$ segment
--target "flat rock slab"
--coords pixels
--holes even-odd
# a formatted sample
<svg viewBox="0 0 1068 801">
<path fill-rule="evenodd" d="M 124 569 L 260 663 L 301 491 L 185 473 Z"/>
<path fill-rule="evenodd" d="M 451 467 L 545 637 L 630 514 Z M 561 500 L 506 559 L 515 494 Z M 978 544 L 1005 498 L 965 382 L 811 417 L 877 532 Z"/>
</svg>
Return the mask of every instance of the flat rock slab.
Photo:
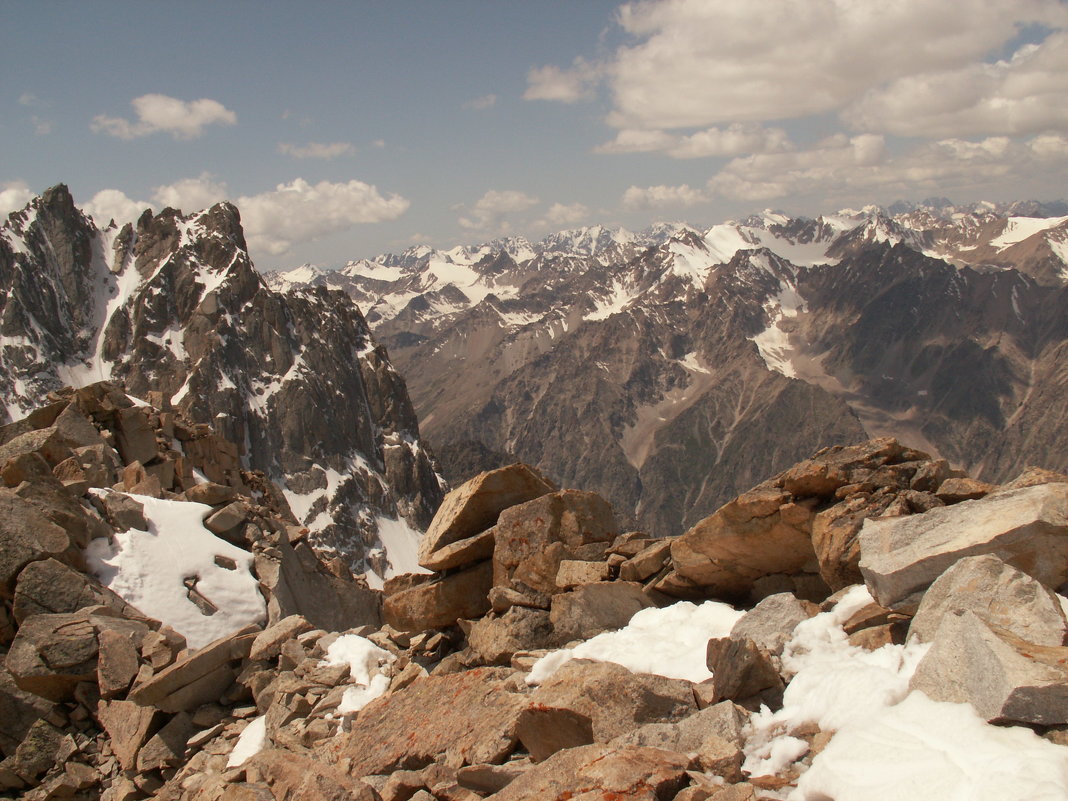
<svg viewBox="0 0 1068 801">
<path fill-rule="evenodd" d="M 349 760 L 349 774 L 355 777 L 392 772 L 401 769 L 419 769 L 442 758 L 454 765 L 503 762 L 516 746 L 516 721 L 530 698 L 517 692 L 511 678 L 513 671 L 503 668 L 480 668 L 459 673 L 418 679 L 402 691 L 377 699 L 361 710 L 350 734 L 337 736 L 324 750 L 333 758 Z"/>
<path fill-rule="evenodd" d="M 633 673 L 621 666 L 611 663 L 576 660 L 566 664 L 545 682 L 529 699 L 530 705 L 570 710 L 590 718 L 594 742 L 606 742 L 648 723 L 680 721 L 697 711 L 691 682 L 647 674 Z"/>
<path fill-rule="evenodd" d="M 966 611 L 958 615 L 952 613 L 944 618 L 935 635 L 933 644 L 918 666 L 909 687 L 919 690 L 935 700 L 971 704 L 982 717 L 993 722 L 1022 723 L 1052 725 L 1068 723 L 1068 647 L 1041 646 L 1022 640 L 1006 630 L 990 626 L 972 612 Z"/>
<path fill-rule="evenodd" d="M 947 569 L 964 557 L 991 553 L 1050 587 L 1058 587 L 1068 579 L 1068 484 L 1044 484 L 932 510 L 922 514 L 877 521 L 866 520 L 860 535 L 861 551 L 860 569 L 875 600 L 885 607 L 914 613 L 926 589 Z"/>
<path fill-rule="evenodd" d="M 1004 628 L 1026 641 L 1042 645 L 1063 646 L 1068 629 L 1065 614 L 1055 593 L 1025 573 L 1007 564 L 995 555 L 983 555 L 961 559 L 941 575 L 927 590 L 909 627 L 909 641 L 931 642 L 942 620 L 948 615 L 970 610 L 990 624 Z"/>
<path fill-rule="evenodd" d="M 570 592 L 553 596 L 551 606 L 550 619 L 559 640 L 565 642 L 577 639 L 588 639 L 604 631 L 620 629 L 627 625 L 635 613 L 656 605 L 643 590 L 643 586 L 635 582 L 615 581 L 585 584 Z"/>
<path fill-rule="evenodd" d="M 554 491 L 556 488 L 533 468 L 523 464 L 516 464 L 480 474 L 447 494 L 420 544 L 420 564 L 434 571 L 469 563 L 470 553 L 460 550 L 438 552 L 446 546 L 478 535 L 494 525 L 502 511 Z"/>
<path fill-rule="evenodd" d="M 797 625 L 815 615 L 820 610 L 815 604 L 797 598 L 791 593 L 779 593 L 765 598 L 736 622 L 730 633 L 731 639 L 750 639 L 762 649 L 773 655 L 781 654 L 786 644 L 790 640 Z"/>
<path fill-rule="evenodd" d="M 488 594 L 492 585 L 493 567 L 491 562 L 486 561 L 431 582 L 419 584 L 391 595 L 383 602 L 382 614 L 386 623 L 400 631 L 421 631 L 449 626 L 458 620 L 480 617 L 491 609 Z"/>
<path fill-rule="evenodd" d="M 549 799 L 565 799 L 589 801 L 608 799 L 627 799 L 631 801 L 659 801 L 672 798 L 690 780 L 686 773 L 690 761 L 688 756 L 659 749 L 627 746 L 616 749 L 602 744 L 593 744 L 560 751 L 525 772 L 520 780 L 514 781 L 502 790 L 488 797 L 494 801 L 545 801 Z"/>
</svg>

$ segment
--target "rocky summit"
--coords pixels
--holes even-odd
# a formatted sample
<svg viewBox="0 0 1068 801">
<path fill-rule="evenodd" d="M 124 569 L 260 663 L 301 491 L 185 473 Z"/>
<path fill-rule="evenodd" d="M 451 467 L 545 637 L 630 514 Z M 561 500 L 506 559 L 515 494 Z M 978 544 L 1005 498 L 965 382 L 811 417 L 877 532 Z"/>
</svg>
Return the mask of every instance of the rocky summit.
<svg viewBox="0 0 1068 801">
<path fill-rule="evenodd" d="M 102 229 L 75 207 L 67 188 L 61 185 L 45 192 L 0 226 L 0 420 L 21 419 L 55 390 L 106 380 L 120 383 L 131 396 L 151 401 L 159 411 L 178 410 L 197 423 L 208 424 L 231 444 L 236 465 L 265 473 L 280 489 L 318 550 L 346 558 L 353 569 L 383 577 L 407 566 L 389 564 L 389 546 L 394 545 L 394 560 L 429 522 L 444 492 L 433 458 L 422 440 L 404 382 L 374 339 L 358 309 L 342 293 L 320 290 L 282 295 L 269 290 L 249 259 L 237 208 L 225 202 L 191 216 L 171 209 L 143 214 L 136 224 Z M 147 466 L 155 459 L 154 443 L 139 460 Z"/>
<path fill-rule="evenodd" d="M 518 463 L 480 474 L 447 494 L 418 549 L 423 571 L 390 577 L 381 593 L 350 573 L 345 559 L 322 560 L 269 475 L 243 467 L 231 439 L 184 413 L 136 403 L 114 383 L 52 392 L 46 404 L 0 430 L 0 796 L 30 799 L 341 801 L 504 801 L 625 798 L 664 801 L 892 798 L 905 774 L 939 797 L 1062 798 L 1068 793 L 1067 671 L 1068 476 L 1034 467 L 1002 486 L 985 483 L 891 437 L 823 449 L 737 496 L 680 536 L 664 538 L 628 529 L 600 494 L 559 487 L 533 467 Z"/>
</svg>

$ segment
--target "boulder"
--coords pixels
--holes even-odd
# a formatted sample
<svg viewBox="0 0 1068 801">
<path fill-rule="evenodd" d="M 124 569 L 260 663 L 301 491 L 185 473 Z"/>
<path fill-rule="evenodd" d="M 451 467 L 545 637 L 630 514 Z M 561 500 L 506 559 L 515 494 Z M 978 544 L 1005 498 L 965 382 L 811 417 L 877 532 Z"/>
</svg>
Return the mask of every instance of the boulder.
<svg viewBox="0 0 1068 801">
<path fill-rule="evenodd" d="M 47 463 L 50 469 L 72 456 L 70 444 L 54 426 L 47 428 L 28 432 L 15 437 L 6 443 L 0 446 L 0 465 L 4 465 L 8 461 L 21 455 L 35 453 L 41 456 Z"/>
<path fill-rule="evenodd" d="M 619 567 L 619 578 L 624 581 L 644 581 L 659 572 L 665 565 L 670 555 L 672 539 L 664 539 L 650 544 L 632 557 L 623 562 Z"/>
<path fill-rule="evenodd" d="M 610 580 L 610 569 L 606 562 L 598 561 L 562 560 L 559 565 L 555 582 L 557 587 L 564 590 L 572 589 L 581 585 Z"/>
<path fill-rule="evenodd" d="M 70 538 L 65 530 L 47 518 L 32 504 L 17 495 L 14 490 L 0 488 L 0 597 L 12 598 L 15 587 L 15 579 L 26 565 L 32 561 L 64 555 L 71 546 Z"/>
<path fill-rule="evenodd" d="M 570 708 L 556 707 L 539 704 L 524 709 L 517 720 L 516 731 L 519 740 L 535 762 L 541 762 L 558 751 L 594 743 L 593 726 L 590 716 Z"/>
<path fill-rule="evenodd" d="M 592 744 L 559 751 L 523 774 L 521 781 L 514 781 L 500 791 L 487 797 L 493 801 L 543 801 L 547 799 L 572 799 L 576 801 L 593 801 L 597 799 L 627 799 L 631 801 L 661 801 L 672 798 L 690 780 L 686 772 L 690 763 L 689 756 L 659 749 L 627 746 L 618 749 L 602 744 Z"/>
<path fill-rule="evenodd" d="M 746 598 L 759 578 L 772 574 L 818 573 L 818 565 L 811 541 L 812 510 L 810 506 L 792 502 L 789 493 L 776 487 L 763 485 L 731 501 L 672 542 L 671 555 L 675 573 L 686 584 L 701 590 L 700 594 L 736 600 Z M 663 589 L 671 593 L 670 584 Z"/>
<path fill-rule="evenodd" d="M 153 706 L 165 712 L 174 713 L 193 710 L 205 703 L 217 701 L 235 680 L 239 663 L 249 655 L 253 641 L 260 630 L 256 625 L 249 625 L 225 637 L 219 639 L 193 652 L 185 652 L 171 665 L 142 683 L 136 684 L 129 694 L 129 699 L 144 706 Z"/>
<path fill-rule="evenodd" d="M 403 690 L 374 700 L 360 711 L 357 724 L 346 734 L 340 734 L 331 745 L 322 746 L 332 757 L 349 760 L 349 774 L 355 777 L 387 773 L 400 769 L 418 769 L 438 760 L 456 764 L 501 763 L 516 745 L 515 725 L 520 712 L 527 704 L 527 697 L 517 692 L 510 668 L 478 668 L 468 671 L 419 679 Z"/>
<path fill-rule="evenodd" d="M 743 728 L 747 722 L 748 714 L 746 710 L 730 701 L 722 701 L 698 711 L 676 723 L 650 723 L 612 740 L 610 744 L 616 746 L 638 746 L 659 748 L 684 753 L 697 752 L 706 738 L 713 736 L 739 747 L 744 744 Z"/>
<path fill-rule="evenodd" d="M 991 553 L 1050 587 L 1058 587 L 1068 579 L 1068 484 L 1045 484 L 932 510 L 924 514 L 877 521 L 867 519 L 861 532 L 861 571 L 872 595 L 882 606 L 914 613 L 926 588 L 961 557 Z"/>
<path fill-rule="evenodd" d="M 159 625 L 151 621 L 113 592 L 91 577 L 72 568 L 54 559 L 50 558 L 29 563 L 18 575 L 12 608 L 13 616 L 18 623 L 33 615 L 72 612 L 87 607 L 100 605 L 107 606 L 123 617 L 142 620 L 152 626 Z"/>
<path fill-rule="evenodd" d="M 638 611 L 656 605 L 645 592 L 641 583 L 616 581 L 585 584 L 570 592 L 553 596 L 550 614 L 552 625 L 560 642 L 588 639 L 604 631 L 622 629 Z"/>
<path fill-rule="evenodd" d="M 384 621 L 400 631 L 421 631 L 433 628 L 442 628 L 454 624 L 457 620 L 480 617 L 490 610 L 488 593 L 492 585 L 493 567 L 490 562 L 485 562 L 427 583 L 422 583 L 391 595 L 384 601 L 382 611 Z"/>
<path fill-rule="evenodd" d="M 1051 483 L 1068 483 L 1068 475 L 1058 472 L 1034 466 L 1027 466 L 1020 475 L 998 487 L 995 491 L 999 493 L 1030 486 Z"/>
<path fill-rule="evenodd" d="M 981 498 L 995 490 L 996 485 L 966 477 L 953 477 L 945 480 L 934 493 L 937 498 L 947 504 L 955 504 L 965 500 L 973 500 Z"/>
<path fill-rule="evenodd" d="M 117 531 L 126 531 L 133 529 L 148 531 L 148 524 L 144 514 L 144 505 L 139 501 L 124 492 L 107 491 L 101 494 L 94 495 L 94 503 L 103 513 Z"/>
<path fill-rule="evenodd" d="M 523 464 L 516 464 L 480 474 L 448 493 L 420 543 L 420 564 L 428 569 L 439 570 L 471 563 L 462 560 L 471 554 L 458 555 L 456 551 L 439 554 L 439 549 L 482 533 L 494 525 L 502 511 L 554 491 L 556 488 L 533 468 Z"/>
<path fill-rule="evenodd" d="M 287 642 L 294 640 L 300 635 L 314 629 L 311 623 L 301 615 L 289 615 L 256 635 L 250 650 L 249 658 L 254 661 L 269 660 L 277 657 L 280 653 L 283 645 Z"/>
<path fill-rule="evenodd" d="M 98 635 L 102 630 L 111 629 L 139 644 L 150 630 L 144 623 L 113 617 L 114 612 L 104 607 L 90 607 L 71 613 L 33 615 L 22 622 L 5 660 L 6 667 L 20 688 L 53 701 L 70 699 L 80 682 L 96 680 L 98 657 Z"/>
<path fill-rule="evenodd" d="M 105 629 L 99 633 L 98 642 L 97 683 L 102 699 L 108 699 L 125 694 L 140 668 L 140 652 L 128 635 L 111 629 Z"/>
<path fill-rule="evenodd" d="M 819 573 L 831 589 L 835 591 L 863 581 L 859 570 L 860 548 L 858 536 L 865 519 L 881 517 L 899 496 L 889 492 L 879 494 L 859 493 L 849 496 L 841 502 L 817 514 L 813 520 L 811 542 L 819 563 Z"/>
<path fill-rule="evenodd" d="M 820 610 L 815 604 L 799 599 L 790 593 L 779 593 L 765 598 L 736 622 L 729 635 L 733 639 L 747 639 L 752 641 L 763 650 L 772 655 L 777 656 L 781 654 L 786 644 L 790 640 L 797 625 L 815 615 Z"/>
<path fill-rule="evenodd" d="M 1037 581 L 992 554 L 962 558 L 941 575 L 927 590 L 909 627 L 909 640 L 931 642 L 945 616 L 968 610 L 973 612 L 987 623 L 1007 630 L 1024 640 L 1042 645 L 1062 646 L 1068 633 L 1068 623 L 1057 595 Z"/>
<path fill-rule="evenodd" d="M 536 499 L 507 509 L 501 513 L 496 525 L 493 558 L 495 586 L 509 586 L 514 577 L 533 589 L 550 594 L 559 591 L 555 581 L 560 562 L 569 559 L 590 560 L 603 557 L 609 545 L 616 536 L 617 528 L 611 506 L 602 498 L 594 493 L 571 490 L 566 490 L 543 495 Z M 554 544 L 553 558 L 545 565 L 545 555 Z"/>
<path fill-rule="evenodd" d="M 708 668 L 713 673 L 713 701 L 721 701 L 727 699 L 745 702 L 756 697 L 773 701 L 781 698 L 784 685 L 770 654 L 759 647 L 750 639 L 743 637 L 735 638 L 732 631 L 732 637 L 711 639 L 707 644 L 706 659 Z"/>
<path fill-rule="evenodd" d="M 483 617 L 474 624 L 468 633 L 468 644 L 483 664 L 508 665 L 515 652 L 550 648 L 558 643 L 548 611 L 520 606 L 512 606 L 503 615 Z"/>
<path fill-rule="evenodd" d="M 594 741 L 604 743 L 648 723 L 659 722 L 676 722 L 698 711 L 690 682 L 649 674 L 636 674 L 614 663 L 573 660 L 563 666 L 529 697 L 529 706 L 566 709 L 591 718 Z"/>
<path fill-rule="evenodd" d="M 993 722 L 1051 725 L 1068 723 L 1068 647 L 1039 645 L 1025 641 L 1005 629 L 989 625 L 971 611 L 946 615 L 935 633 L 932 645 L 918 666 L 910 682 L 910 688 L 922 691 L 934 700 L 971 704 L 982 717 Z"/>
<path fill-rule="evenodd" d="M 136 462 L 147 464 L 157 456 L 157 449 L 155 432 L 149 421 L 148 416 L 142 408 L 132 407 L 117 410 L 117 448 L 125 464 Z"/>
<path fill-rule="evenodd" d="M 0 663 L 0 720 L 3 724 L 0 728 L 0 754 L 7 756 L 14 754 L 15 750 L 22 741 L 35 721 L 50 714 L 53 704 L 40 696 L 28 692 L 17 686 L 9 671 Z"/>
<path fill-rule="evenodd" d="M 232 487 L 211 482 L 204 482 L 185 489 L 183 493 L 185 499 L 191 502 L 201 503 L 212 506 L 216 506 L 234 501 L 237 497 L 237 491 Z"/>
</svg>

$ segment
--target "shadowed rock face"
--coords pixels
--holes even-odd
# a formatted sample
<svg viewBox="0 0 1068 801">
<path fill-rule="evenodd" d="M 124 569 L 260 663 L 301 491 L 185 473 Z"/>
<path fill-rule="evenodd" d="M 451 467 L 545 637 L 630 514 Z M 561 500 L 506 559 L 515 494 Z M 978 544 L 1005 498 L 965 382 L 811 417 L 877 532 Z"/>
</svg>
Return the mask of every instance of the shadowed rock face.
<svg viewBox="0 0 1068 801">
<path fill-rule="evenodd" d="M 297 516 L 311 528 L 320 545 L 340 548 L 358 568 L 366 550 L 379 545 L 376 519 L 404 517 L 413 528 L 425 528 L 442 497 L 442 487 L 420 433 L 403 379 L 393 369 L 384 348 L 376 345 L 360 312 L 346 295 L 321 289 L 283 296 L 270 290 L 250 263 L 237 209 L 225 202 L 192 216 L 168 208 L 156 215 L 147 210 L 135 225 L 101 231 L 75 207 L 66 188 L 59 185 L 10 217 L 0 237 L 0 365 L 1 419 L 20 418 L 50 391 L 103 379 L 120 380 L 135 397 L 159 392 L 159 403 L 175 405 L 195 421 L 208 422 L 241 447 L 248 467 L 262 470 L 285 487 Z"/>
</svg>

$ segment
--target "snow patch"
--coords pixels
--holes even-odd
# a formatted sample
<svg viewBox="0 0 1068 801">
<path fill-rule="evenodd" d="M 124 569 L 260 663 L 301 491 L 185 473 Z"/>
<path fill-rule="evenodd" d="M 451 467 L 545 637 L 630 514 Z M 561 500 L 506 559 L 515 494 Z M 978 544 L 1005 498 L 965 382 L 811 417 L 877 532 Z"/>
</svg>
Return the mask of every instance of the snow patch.
<svg viewBox="0 0 1068 801">
<path fill-rule="evenodd" d="M 797 318 L 798 314 L 806 309 L 804 301 L 790 282 L 780 281 L 780 292 L 765 302 L 764 309 L 770 321 L 768 326 L 765 330 L 751 338 L 756 345 L 764 362 L 769 369 L 791 378 L 797 377 L 797 371 L 792 361 L 796 351 L 790 342 L 789 333 L 783 326 L 783 322 Z"/>
<path fill-rule="evenodd" d="M 253 558 L 251 554 L 215 536 L 201 522 L 213 509 L 205 504 L 157 499 L 148 496 L 129 494 L 131 498 L 143 505 L 148 530 L 131 529 L 117 534 L 111 539 L 94 539 L 85 550 L 90 571 L 106 586 L 145 614 L 170 626 L 183 635 L 191 648 L 199 648 L 250 624 L 262 624 L 266 618 L 265 603 L 251 569 Z M 208 615 L 189 598 L 195 592 L 216 610 Z M 104 496 L 114 490 L 91 489 L 95 495 Z"/>
<path fill-rule="evenodd" d="M 267 739 L 266 728 L 266 716 L 259 716 L 249 722 L 239 736 L 227 761 L 227 768 L 237 767 L 262 750 L 266 744 Z"/>
<path fill-rule="evenodd" d="M 1068 220 L 1068 216 L 1052 218 L 1013 217 L 1007 219 L 1003 232 L 997 237 L 990 241 L 991 245 L 1001 251 L 1036 234 L 1062 224 Z"/>
</svg>

